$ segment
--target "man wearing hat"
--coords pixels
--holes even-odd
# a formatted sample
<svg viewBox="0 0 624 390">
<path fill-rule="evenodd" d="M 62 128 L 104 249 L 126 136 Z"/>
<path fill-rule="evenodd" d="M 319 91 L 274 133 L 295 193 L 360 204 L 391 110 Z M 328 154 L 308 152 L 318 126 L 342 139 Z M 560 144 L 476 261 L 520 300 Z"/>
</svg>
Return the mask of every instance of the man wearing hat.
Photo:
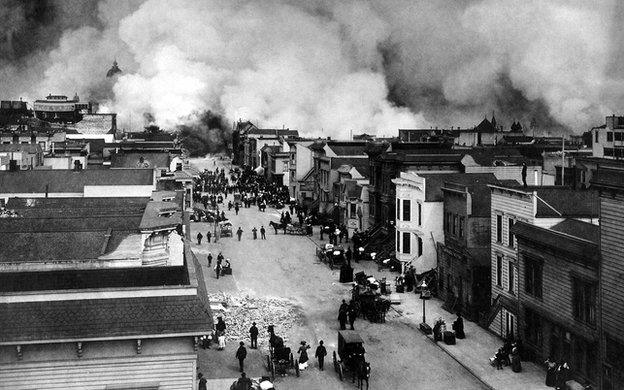
<svg viewBox="0 0 624 390">
<path fill-rule="evenodd" d="M 250 336 L 251 341 L 250 348 L 255 349 L 257 349 L 257 340 L 258 334 L 259 332 L 257 327 L 256 326 L 256 322 L 253 322 L 252 325 L 249 330 Z"/>
<path fill-rule="evenodd" d="M 239 360 L 239 364 L 240 372 L 244 372 L 244 359 L 245 359 L 247 355 L 247 351 L 245 347 L 244 346 L 244 342 L 241 341 L 239 344 L 240 345 L 236 352 L 236 353 L 235 357 Z"/>
<path fill-rule="evenodd" d="M 319 345 L 316 350 L 315 355 L 315 356 L 318 360 L 318 365 L 320 370 L 323 371 L 324 369 L 324 359 L 327 354 L 327 351 L 323 344 L 323 343 L 322 339 L 319 343 Z"/>
</svg>

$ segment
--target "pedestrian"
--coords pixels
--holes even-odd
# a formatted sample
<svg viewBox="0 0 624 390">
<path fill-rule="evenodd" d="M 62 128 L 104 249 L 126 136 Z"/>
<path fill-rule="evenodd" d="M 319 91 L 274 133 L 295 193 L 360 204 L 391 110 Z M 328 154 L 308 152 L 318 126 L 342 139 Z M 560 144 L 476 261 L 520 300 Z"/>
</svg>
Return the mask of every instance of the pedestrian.
<svg viewBox="0 0 624 390">
<path fill-rule="evenodd" d="M 235 214 L 238 215 L 239 211 L 240 208 L 238 203 L 236 203 L 234 207 L 235 211 Z"/>
<path fill-rule="evenodd" d="M 211 265 L 213 257 L 211 253 L 209 251 L 207 258 L 208 263 L 208 267 L 211 267 Z"/>
<path fill-rule="evenodd" d="M 525 162 L 522 163 L 522 167 L 521 176 L 522 174 L 523 187 L 526 188 L 527 186 L 527 166 Z"/>
<path fill-rule="evenodd" d="M 326 348 L 324 347 L 322 339 L 320 342 L 319 340 L 319 345 L 316 350 L 315 355 L 318 361 L 319 370 L 322 371 L 324 370 L 324 358 L 327 354 Z"/>
<path fill-rule="evenodd" d="M 257 228 L 254 226 L 252 230 L 253 236 L 253 240 L 256 240 L 257 238 Z"/>
<path fill-rule="evenodd" d="M 298 348 L 299 357 L 298 361 L 300 365 L 300 368 L 304 369 L 307 368 L 308 364 L 309 357 L 308 356 L 307 351 L 310 347 L 311 346 L 307 345 L 306 341 L 301 341 L 299 349 Z"/>
<path fill-rule="evenodd" d="M 261 226 L 260 232 L 261 234 L 261 239 L 266 240 L 266 231 L 264 227 L 265 226 Z"/>
<path fill-rule="evenodd" d="M 207 242 L 210 243 L 211 243 L 211 240 L 212 234 L 209 230 L 206 235 Z"/>
<path fill-rule="evenodd" d="M 285 220 L 284 213 L 282 210 L 280 218 L 280 223 L 283 224 L 285 223 Z"/>
<path fill-rule="evenodd" d="M 353 253 L 350 246 L 347 248 L 347 252 L 346 250 L 345 255 L 349 265 L 351 264 L 352 256 L 353 258 Z"/>
<path fill-rule="evenodd" d="M 204 377 L 202 373 L 199 373 L 198 376 L 199 382 L 198 386 L 198 390 L 207 390 L 207 381 Z"/>
<path fill-rule="evenodd" d="M 219 253 L 217 257 L 217 264 L 219 264 L 220 265 L 224 259 L 224 255 L 223 257 L 222 252 L 219 252 Z"/>
<path fill-rule="evenodd" d="M 344 235 L 344 231 L 342 230 L 336 230 L 339 232 L 338 235 L 339 239 L 339 243 L 343 243 L 342 242 Z"/>
<path fill-rule="evenodd" d="M 241 237 L 243 233 L 243 231 L 241 227 L 239 227 L 236 233 L 238 238 L 238 241 L 241 241 Z"/>
<path fill-rule="evenodd" d="M 349 305 L 348 314 L 348 318 L 351 330 L 354 330 L 354 323 L 357 317 L 357 312 L 353 304 L 351 304 Z"/>
<path fill-rule="evenodd" d="M 197 238 L 198 245 L 201 245 L 201 243 L 203 236 L 200 231 L 199 233 L 198 231 Z"/>
<path fill-rule="evenodd" d="M 244 370 L 244 359 L 245 359 L 247 355 L 247 351 L 245 347 L 244 346 L 244 342 L 241 341 L 239 344 L 239 347 L 236 352 L 235 356 L 239 361 L 239 367 L 241 374 Z"/>
<path fill-rule="evenodd" d="M 460 339 L 464 339 L 465 337 L 464 326 L 463 319 L 461 315 L 461 313 L 457 313 L 457 318 L 454 322 L 452 327 L 455 332 L 457 338 Z"/>
<path fill-rule="evenodd" d="M 226 342 L 225 333 L 226 332 L 216 332 L 217 336 L 218 334 L 217 340 L 218 338 L 218 346 L 219 344 L 218 350 L 224 350 Z"/>
<path fill-rule="evenodd" d="M 246 377 L 246 373 L 242 372 L 240 377 L 235 383 L 233 387 L 230 388 L 233 390 L 249 390 L 253 388 L 252 381 L 248 378 Z"/>
<path fill-rule="evenodd" d="M 339 309 L 339 314 L 338 318 L 340 325 L 340 329 L 342 330 L 346 330 L 346 325 L 347 319 L 348 313 L 347 315 L 348 310 L 348 306 L 345 301 L 344 299 Z"/>
<path fill-rule="evenodd" d="M 214 269 L 216 274 L 216 279 L 219 279 L 222 269 L 222 267 L 221 262 L 218 261 Z"/>
<path fill-rule="evenodd" d="M 250 336 L 251 341 L 250 348 L 255 349 L 257 349 L 257 340 L 259 331 L 257 327 L 256 326 L 256 322 L 252 322 L 252 325 L 249 330 Z"/>
<path fill-rule="evenodd" d="M 324 240 L 323 234 L 324 232 L 324 228 L 321 224 L 320 229 L 320 239 L 321 241 Z"/>
</svg>

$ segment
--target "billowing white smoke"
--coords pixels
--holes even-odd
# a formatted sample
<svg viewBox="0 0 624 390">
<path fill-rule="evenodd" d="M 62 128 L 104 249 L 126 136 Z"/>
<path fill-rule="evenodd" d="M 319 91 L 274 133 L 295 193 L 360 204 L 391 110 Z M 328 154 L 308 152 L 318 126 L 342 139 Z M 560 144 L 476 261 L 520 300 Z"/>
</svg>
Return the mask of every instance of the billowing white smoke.
<svg viewBox="0 0 624 390">
<path fill-rule="evenodd" d="M 118 35 L 132 55 L 137 66 L 118 77 L 113 89 L 115 98 L 111 109 L 120 113 L 121 121 L 130 122 L 132 116 L 135 123 L 143 112 L 151 112 L 161 126 L 170 127 L 192 113 L 212 109 L 232 120 L 249 119 L 264 127 L 287 127 L 299 129 L 305 134 L 345 137 L 350 131 L 389 134 L 395 133 L 397 128 L 427 125 L 424 119 L 406 109 L 395 107 L 387 99 L 388 91 L 380 64 L 381 57 L 375 44 L 387 38 L 387 32 L 381 29 L 368 36 L 354 37 L 362 31 L 348 31 L 340 22 L 282 2 L 261 2 L 239 3 L 212 1 L 179 1 L 149 0 L 119 23 Z M 374 19 L 366 4 L 355 3 L 337 11 L 348 18 L 348 12 L 365 12 Z M 354 38 L 361 38 L 364 45 L 359 45 Z"/>
<path fill-rule="evenodd" d="M 436 125 L 475 125 L 485 113 L 498 109 L 497 118 L 528 120 L 534 107 L 526 102 L 538 104 L 546 118 L 578 131 L 602 122 L 604 114 L 621 112 L 624 102 L 621 88 L 624 78 L 620 64 L 624 60 L 620 22 L 624 7 L 618 0 L 591 2 L 580 0 L 389 0 L 379 1 L 281 0 L 251 1 L 187 0 L 175 1 L 153 0 L 126 2 L 103 0 L 99 2 L 99 26 L 66 30 L 55 49 L 47 53 L 24 83 L 24 95 L 9 82 L 9 90 L 32 99 L 48 93 L 74 93 L 107 101 L 103 106 L 120 113 L 120 125 L 140 129 L 144 112 L 151 112 L 160 126 L 170 127 L 207 109 L 223 114 L 228 120 L 249 119 L 264 127 L 287 127 L 300 129 L 306 134 L 345 137 L 349 131 L 396 135 L 396 128 Z M 113 81 L 103 77 L 113 58 L 117 59 L 124 73 Z M 400 108 L 388 101 L 388 95 L 412 108 Z"/>
</svg>

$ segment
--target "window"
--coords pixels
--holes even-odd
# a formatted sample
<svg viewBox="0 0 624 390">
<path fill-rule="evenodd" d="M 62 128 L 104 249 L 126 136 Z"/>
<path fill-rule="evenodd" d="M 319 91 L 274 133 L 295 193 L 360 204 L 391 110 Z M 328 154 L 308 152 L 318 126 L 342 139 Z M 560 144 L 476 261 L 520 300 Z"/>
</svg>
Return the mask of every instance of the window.
<svg viewBox="0 0 624 390">
<path fill-rule="evenodd" d="M 411 203 L 409 199 L 405 199 L 404 201 L 403 199 L 403 220 L 406 221 L 410 221 L 411 219 Z"/>
<path fill-rule="evenodd" d="M 595 135 L 595 143 L 599 143 L 599 134 L 598 130 L 596 130 Z"/>
<path fill-rule="evenodd" d="M 508 265 L 508 291 L 512 294 L 514 294 L 514 270 L 514 266 L 512 262 L 509 262 Z"/>
<path fill-rule="evenodd" d="M 396 235 L 396 251 L 399 252 L 400 250 L 400 244 L 401 232 L 397 230 Z"/>
<path fill-rule="evenodd" d="M 463 216 L 459 218 L 459 237 L 463 238 L 464 234 L 464 231 L 465 219 Z"/>
<path fill-rule="evenodd" d="M 356 203 L 350 203 L 350 217 L 353 218 L 356 216 L 356 207 L 357 207 Z"/>
<path fill-rule="evenodd" d="M 458 219 L 457 215 L 453 215 L 452 218 L 452 234 L 455 235 L 457 234 L 457 229 Z"/>
<path fill-rule="evenodd" d="M 512 233 L 512 229 L 514 225 L 515 222 L 514 219 L 510 218 L 508 220 L 508 245 L 513 248 L 514 246 L 514 234 Z"/>
<path fill-rule="evenodd" d="M 396 216 L 398 220 L 401 220 L 400 207 L 401 200 L 399 199 L 397 199 L 396 208 Z"/>
<path fill-rule="evenodd" d="M 418 245 L 418 256 L 422 256 L 423 250 L 423 241 L 421 237 L 419 236 L 417 237 Z"/>
<path fill-rule="evenodd" d="M 527 308 L 525 311 L 525 338 L 532 344 L 541 348 L 543 340 L 542 325 L 541 317 L 535 312 Z"/>
<path fill-rule="evenodd" d="M 613 142 L 613 132 L 607 132 L 607 142 Z"/>
<path fill-rule="evenodd" d="M 496 240 L 498 243 L 502 243 L 502 215 L 497 215 L 496 218 Z"/>
<path fill-rule="evenodd" d="M 498 255 L 496 257 L 496 285 L 500 287 L 502 287 L 502 256 Z"/>
<path fill-rule="evenodd" d="M 444 232 L 448 232 L 448 214 L 446 211 L 443 216 L 443 228 Z"/>
<path fill-rule="evenodd" d="M 410 254 L 411 252 L 410 243 L 411 245 L 410 234 L 412 233 L 408 232 L 403 232 L 403 249 L 402 253 L 406 254 Z"/>
<path fill-rule="evenodd" d="M 575 318 L 580 321 L 591 325 L 595 325 L 596 303 L 596 292 L 595 283 L 590 282 L 577 278 L 573 278 L 573 314 Z"/>
<path fill-rule="evenodd" d="M 418 225 L 421 226 L 422 224 L 422 204 L 420 203 L 418 203 Z"/>
<path fill-rule="evenodd" d="M 525 292 L 537 298 L 542 298 L 542 277 L 543 269 L 541 261 L 537 260 L 538 259 L 525 258 Z"/>
</svg>

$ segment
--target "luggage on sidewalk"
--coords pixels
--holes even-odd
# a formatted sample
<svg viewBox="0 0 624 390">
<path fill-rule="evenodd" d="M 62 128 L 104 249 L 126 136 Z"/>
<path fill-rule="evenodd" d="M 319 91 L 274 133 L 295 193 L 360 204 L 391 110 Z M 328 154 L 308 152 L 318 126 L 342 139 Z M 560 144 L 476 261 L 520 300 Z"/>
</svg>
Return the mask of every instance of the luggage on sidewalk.
<svg viewBox="0 0 624 390">
<path fill-rule="evenodd" d="M 451 331 L 445 331 L 443 334 L 443 338 L 444 342 L 448 345 L 452 345 L 456 344 L 456 340 L 455 333 Z"/>
</svg>

